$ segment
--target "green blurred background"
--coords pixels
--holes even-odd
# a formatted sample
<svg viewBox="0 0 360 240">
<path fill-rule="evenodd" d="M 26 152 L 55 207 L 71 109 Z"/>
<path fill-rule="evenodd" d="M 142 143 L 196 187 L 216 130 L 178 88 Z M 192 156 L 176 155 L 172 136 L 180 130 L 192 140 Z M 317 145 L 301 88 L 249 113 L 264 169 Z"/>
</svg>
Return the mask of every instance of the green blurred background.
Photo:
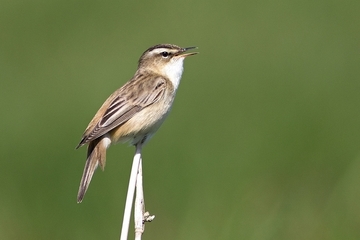
<svg viewBox="0 0 360 240">
<path fill-rule="evenodd" d="M 106 172 L 97 171 L 83 202 L 76 204 L 76 195 L 85 160 L 86 149 L 74 150 L 86 126 L 105 99 L 132 76 L 136 69 L 139 56 L 149 47 L 158 43 L 171 43 L 183 46 L 198 46 L 200 54 L 186 60 L 184 73 L 173 109 L 165 124 L 144 149 L 143 158 L 146 206 L 157 217 L 153 223 L 148 224 L 143 239 L 360 239 L 360 233 L 360 80 L 360 2 L 356 0 L 334 1 L 204 1 L 149 1 L 145 2 L 64 0 L 60 1 L 15 1 L 2 0 L 0 6 L 0 107 L 1 111 L 0 226 L 0 239 L 118 239 L 129 175 L 134 149 L 125 145 L 114 146 L 108 150 Z"/>
</svg>

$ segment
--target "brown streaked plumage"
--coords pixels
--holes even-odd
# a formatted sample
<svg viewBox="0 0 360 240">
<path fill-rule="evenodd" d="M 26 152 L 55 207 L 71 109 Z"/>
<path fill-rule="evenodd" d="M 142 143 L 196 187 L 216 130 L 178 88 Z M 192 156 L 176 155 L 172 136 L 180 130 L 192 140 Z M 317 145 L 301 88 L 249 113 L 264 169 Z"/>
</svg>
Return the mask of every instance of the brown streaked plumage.
<svg viewBox="0 0 360 240">
<path fill-rule="evenodd" d="M 112 143 L 129 141 L 132 145 L 137 146 L 143 145 L 156 132 L 163 122 L 170 111 L 180 80 L 183 70 L 183 61 L 185 57 L 196 54 L 195 52 L 189 53 L 183 53 L 195 47 L 183 48 L 169 44 L 160 44 L 152 47 L 145 51 L 139 59 L 138 68 L 133 78 L 120 88 L 113 93 L 109 97 L 99 109 L 87 127 L 79 144 L 76 149 L 88 143 L 87 158 L 79 188 L 77 199 L 78 203 L 82 201 L 95 170 L 99 166 L 104 170 L 106 159 L 106 150 Z"/>
</svg>

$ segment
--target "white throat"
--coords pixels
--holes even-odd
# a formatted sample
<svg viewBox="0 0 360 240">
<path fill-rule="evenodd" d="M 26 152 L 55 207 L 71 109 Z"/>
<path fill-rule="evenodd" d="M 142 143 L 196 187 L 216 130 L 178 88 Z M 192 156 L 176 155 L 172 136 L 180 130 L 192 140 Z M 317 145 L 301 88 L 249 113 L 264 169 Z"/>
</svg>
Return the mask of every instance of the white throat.
<svg viewBox="0 0 360 240">
<path fill-rule="evenodd" d="M 163 70 L 163 74 L 169 78 L 169 79 L 173 84 L 175 91 L 176 91 L 179 85 L 180 81 L 183 71 L 183 64 L 184 58 L 182 57 L 178 57 L 180 58 L 175 58 L 171 59 L 169 63 L 165 66 Z"/>
</svg>

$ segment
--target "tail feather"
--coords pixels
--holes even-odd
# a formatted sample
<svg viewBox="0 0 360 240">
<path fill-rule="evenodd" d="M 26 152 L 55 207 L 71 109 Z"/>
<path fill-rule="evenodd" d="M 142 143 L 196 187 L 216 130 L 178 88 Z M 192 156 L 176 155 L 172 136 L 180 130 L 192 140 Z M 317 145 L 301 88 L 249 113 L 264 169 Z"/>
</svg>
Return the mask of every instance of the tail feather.
<svg viewBox="0 0 360 240">
<path fill-rule="evenodd" d="M 77 203 L 81 203 L 88 188 L 91 181 L 93 175 L 99 164 L 103 171 L 104 170 L 106 159 L 106 150 L 108 145 L 107 143 L 108 139 L 106 138 L 100 138 L 102 139 L 95 140 L 89 143 L 86 163 L 84 169 L 79 188 L 77 198 Z"/>
</svg>

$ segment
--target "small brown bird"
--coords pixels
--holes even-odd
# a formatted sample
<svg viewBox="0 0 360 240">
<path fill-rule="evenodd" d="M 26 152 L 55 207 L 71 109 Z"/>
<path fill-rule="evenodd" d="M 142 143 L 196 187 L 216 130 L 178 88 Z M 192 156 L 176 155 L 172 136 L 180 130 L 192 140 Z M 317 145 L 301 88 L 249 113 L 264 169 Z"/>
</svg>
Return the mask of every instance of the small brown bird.
<svg viewBox="0 0 360 240">
<path fill-rule="evenodd" d="M 195 52 L 185 53 L 187 50 L 197 48 L 193 47 L 182 48 L 175 45 L 167 44 L 160 44 L 149 48 L 141 56 L 138 63 L 138 68 L 133 78 L 120 88 L 113 93 L 109 97 L 99 109 L 87 127 L 79 144 L 76 149 L 88 143 L 87 158 L 79 188 L 77 199 L 79 204 L 82 200 L 87 190 L 95 170 L 99 166 L 104 170 L 106 159 L 106 150 L 112 143 L 128 141 L 138 149 L 147 141 L 148 141 L 161 125 L 170 111 L 181 77 L 183 70 L 183 62 L 184 58 L 198 53 Z"/>
</svg>

